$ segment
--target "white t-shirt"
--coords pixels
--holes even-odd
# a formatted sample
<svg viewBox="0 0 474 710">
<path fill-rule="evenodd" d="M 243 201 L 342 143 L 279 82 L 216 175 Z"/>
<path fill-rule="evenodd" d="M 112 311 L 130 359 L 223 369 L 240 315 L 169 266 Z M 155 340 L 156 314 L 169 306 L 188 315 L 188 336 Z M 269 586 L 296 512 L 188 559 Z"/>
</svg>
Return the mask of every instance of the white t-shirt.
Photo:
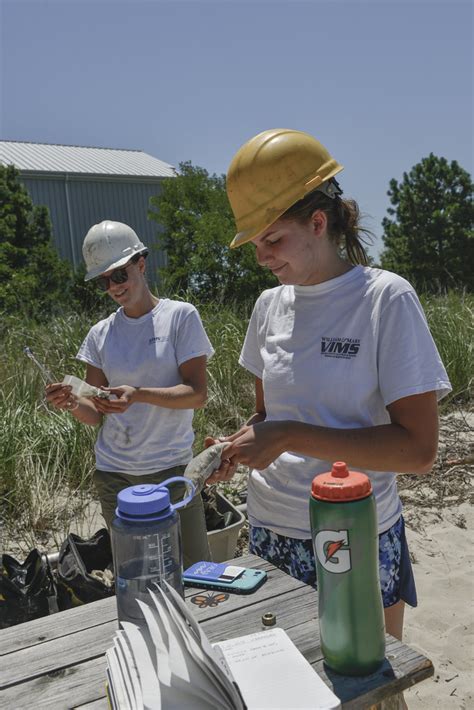
<svg viewBox="0 0 474 710">
<path fill-rule="evenodd" d="M 214 352 L 197 311 L 191 304 L 161 298 L 153 310 L 138 318 L 127 317 L 122 308 L 92 327 L 78 351 L 77 358 L 103 371 L 111 388 L 125 384 L 137 387 L 171 387 L 183 382 L 177 367 L 190 359 L 205 355 L 210 357 Z M 141 475 L 188 463 L 191 458 L 194 435 L 192 427 L 193 409 L 171 409 L 143 403 L 134 403 L 122 414 L 105 416 L 95 445 L 96 465 L 99 470 Z"/>
<path fill-rule="evenodd" d="M 263 292 L 256 302 L 240 357 L 240 364 L 263 381 L 267 421 L 290 420 L 339 429 L 376 426 L 390 422 L 386 406 L 402 397 L 437 390 L 439 400 L 451 390 L 450 383 L 429 330 L 422 308 L 411 285 L 401 277 L 386 271 L 358 266 L 339 277 L 313 286 L 280 286 Z M 266 469 L 251 471 L 248 488 L 248 514 L 251 525 L 266 527 L 285 536 L 306 539 L 310 537 L 308 505 L 312 480 L 317 474 L 330 470 L 333 463 L 286 451 Z M 401 507 L 394 473 L 365 470 L 371 480 L 377 507 L 379 532 L 385 532 L 400 517 Z"/>
</svg>

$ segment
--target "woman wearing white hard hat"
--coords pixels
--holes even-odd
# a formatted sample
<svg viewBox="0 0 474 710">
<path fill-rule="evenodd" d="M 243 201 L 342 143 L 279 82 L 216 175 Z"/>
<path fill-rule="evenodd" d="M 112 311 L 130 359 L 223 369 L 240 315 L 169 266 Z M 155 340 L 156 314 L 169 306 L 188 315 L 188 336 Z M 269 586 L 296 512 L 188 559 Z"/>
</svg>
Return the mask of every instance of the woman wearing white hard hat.
<svg viewBox="0 0 474 710">
<path fill-rule="evenodd" d="M 76 357 L 86 364 L 86 382 L 114 395 L 108 399 L 75 397 L 70 388 L 59 383 L 47 387 L 47 400 L 56 408 L 68 411 L 83 424 L 101 425 L 95 447 L 96 467 L 94 478 L 105 520 L 109 528 L 115 511 L 117 494 L 122 488 L 141 483 L 159 483 L 174 475 L 181 475 L 192 456 L 193 430 L 192 425 L 193 411 L 205 405 L 207 395 L 206 364 L 213 351 L 196 308 L 187 303 L 154 296 L 147 285 L 145 274 L 146 247 L 127 224 L 106 220 L 89 229 L 83 244 L 83 254 L 87 269 L 85 281 L 92 280 L 120 306 L 117 311 L 91 328 Z M 202 499 L 197 495 L 190 504 L 180 511 L 185 566 L 210 557 Z M 182 498 L 183 487 L 175 484 L 170 490 L 173 503 Z"/>
<path fill-rule="evenodd" d="M 430 470 L 437 452 L 438 424 L 437 401 L 451 389 L 416 294 L 408 282 L 394 274 L 367 266 L 357 203 L 342 198 L 342 191 L 335 178 L 343 168 L 315 138 L 301 131 L 278 129 L 262 132 L 243 145 L 232 160 L 227 177 L 227 192 L 239 230 L 230 247 L 253 248 L 259 265 L 272 271 L 281 285 L 263 292 L 255 304 L 239 362 L 255 376 L 256 411 L 246 425 L 225 440 L 231 442 L 226 454 L 233 465 L 218 470 L 210 480 L 227 480 L 240 462 L 251 467 L 248 489 L 248 513 L 250 525 L 250 551 L 261 556 L 305 582 L 316 585 L 315 569 L 307 504 L 314 475 L 330 470 L 332 462 L 342 460 L 369 475 L 376 499 L 379 530 L 379 568 L 387 631 L 401 639 L 404 603 L 417 604 L 396 483 L 396 473 L 425 473 Z"/>
</svg>

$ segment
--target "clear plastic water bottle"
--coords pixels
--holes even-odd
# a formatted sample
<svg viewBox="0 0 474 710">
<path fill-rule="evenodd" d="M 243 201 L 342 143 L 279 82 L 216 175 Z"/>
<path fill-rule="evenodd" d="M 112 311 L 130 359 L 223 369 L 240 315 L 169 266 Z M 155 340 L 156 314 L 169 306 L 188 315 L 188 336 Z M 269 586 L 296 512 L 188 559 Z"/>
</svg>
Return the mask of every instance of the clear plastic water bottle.
<svg viewBox="0 0 474 710">
<path fill-rule="evenodd" d="M 193 498 L 194 486 L 188 479 L 181 477 L 173 477 L 160 484 L 147 484 L 132 486 L 122 490 L 117 497 L 116 516 L 112 522 L 111 532 L 118 616 L 119 621 L 128 621 L 140 625 L 144 619 L 136 599 L 149 603 L 150 599 L 147 589 L 164 580 L 183 596 L 182 572 L 183 568 L 180 522 L 177 510 L 185 505 Z M 176 504 L 171 505 L 168 485 L 176 482 L 185 483 L 187 488 L 185 498 Z"/>
<path fill-rule="evenodd" d="M 318 475 L 313 479 L 310 503 L 310 516 L 318 585 L 320 642 L 325 661 L 330 668 L 344 675 L 366 675 L 376 670 L 383 661 L 385 653 L 385 639 L 384 618 L 379 578 L 377 517 L 375 503 L 369 478 L 365 473 L 349 471 L 344 462 L 335 462 L 331 472 Z"/>
</svg>

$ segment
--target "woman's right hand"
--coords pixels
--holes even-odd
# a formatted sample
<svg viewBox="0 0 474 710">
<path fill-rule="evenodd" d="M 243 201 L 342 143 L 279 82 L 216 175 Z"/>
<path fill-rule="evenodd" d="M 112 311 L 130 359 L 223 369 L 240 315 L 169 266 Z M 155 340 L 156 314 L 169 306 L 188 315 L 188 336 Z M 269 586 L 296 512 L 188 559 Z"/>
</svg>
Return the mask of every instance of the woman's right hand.
<svg viewBox="0 0 474 710">
<path fill-rule="evenodd" d="M 66 411 L 76 408 L 77 402 L 77 398 L 72 393 L 72 389 L 70 385 L 65 385 L 61 383 L 54 383 L 46 386 L 45 393 L 46 400 L 50 405 L 59 410 Z"/>
<path fill-rule="evenodd" d="M 292 422 L 283 420 L 279 421 L 264 421 L 245 425 L 236 433 L 221 440 L 226 442 L 230 445 L 224 451 L 232 463 L 241 463 L 253 469 L 262 470 L 266 468 L 285 451 L 292 450 L 288 444 L 288 436 L 289 428 Z"/>
<path fill-rule="evenodd" d="M 218 469 L 214 470 L 210 477 L 206 481 L 206 485 L 211 485 L 220 482 L 230 480 L 235 474 L 237 467 L 237 463 L 234 464 L 230 459 L 226 458 L 226 450 L 224 449 L 221 459 L 221 463 Z M 226 439 L 222 438 L 217 438 L 206 436 L 204 442 L 205 449 L 217 443 L 221 443 Z"/>
</svg>

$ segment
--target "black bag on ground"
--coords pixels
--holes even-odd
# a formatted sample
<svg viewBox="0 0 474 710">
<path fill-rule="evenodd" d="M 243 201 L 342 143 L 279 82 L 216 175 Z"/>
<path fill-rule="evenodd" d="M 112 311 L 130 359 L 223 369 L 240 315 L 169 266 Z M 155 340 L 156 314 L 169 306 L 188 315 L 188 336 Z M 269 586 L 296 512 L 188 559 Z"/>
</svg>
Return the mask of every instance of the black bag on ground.
<svg viewBox="0 0 474 710">
<path fill-rule="evenodd" d="M 4 628 L 48 615 L 58 610 L 56 595 L 56 586 L 48 560 L 40 554 L 37 549 L 33 549 L 28 555 L 25 561 L 21 563 L 8 554 L 2 554 L 2 567 L 0 577 L 0 628 Z"/>
<path fill-rule="evenodd" d="M 112 555 L 110 537 L 106 528 L 98 530 L 90 539 L 84 539 L 71 532 L 60 547 L 57 571 L 58 599 L 59 608 L 63 610 L 108 597 L 114 594 L 114 589 Z"/>
</svg>

